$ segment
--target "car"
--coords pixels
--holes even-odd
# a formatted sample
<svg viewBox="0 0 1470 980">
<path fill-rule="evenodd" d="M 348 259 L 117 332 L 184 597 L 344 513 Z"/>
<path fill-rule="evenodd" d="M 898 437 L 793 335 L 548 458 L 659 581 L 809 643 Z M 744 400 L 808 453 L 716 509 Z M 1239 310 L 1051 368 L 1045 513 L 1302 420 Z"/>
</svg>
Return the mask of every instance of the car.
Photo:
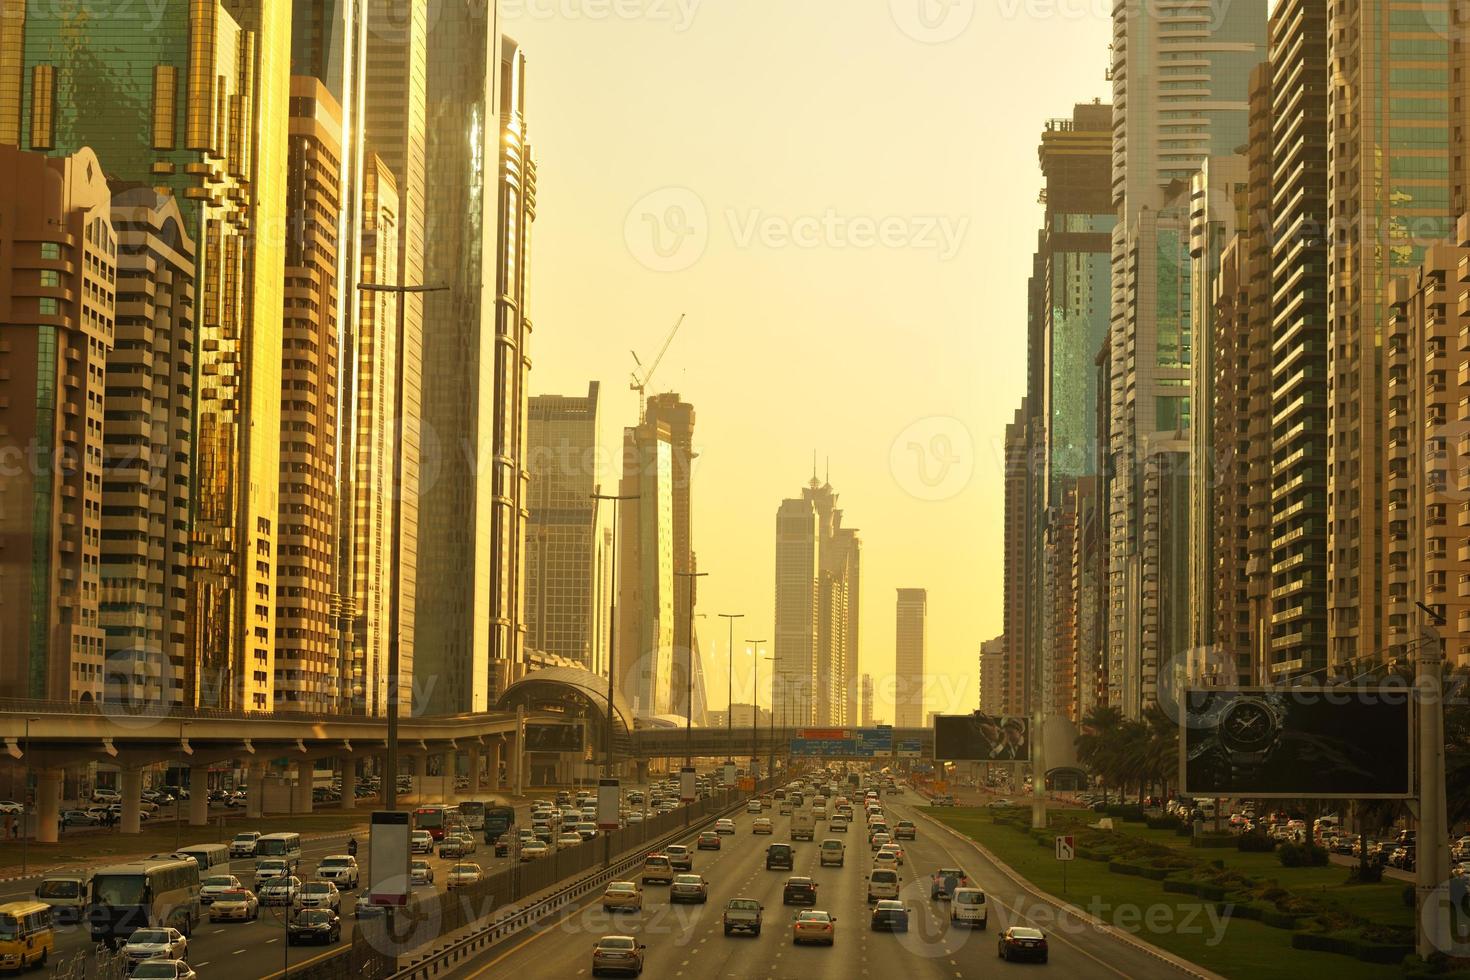
<svg viewBox="0 0 1470 980">
<path fill-rule="evenodd" d="M 457 835 L 446 835 L 439 844 L 438 852 L 439 858 L 460 858 L 469 853 L 462 839 Z"/>
<path fill-rule="evenodd" d="M 640 882 L 645 885 L 654 882 L 665 884 L 672 884 L 674 876 L 674 869 L 669 856 L 664 853 L 656 853 L 648 855 L 645 859 Z"/>
<path fill-rule="evenodd" d="M 909 910 L 902 902 L 897 900 L 886 899 L 877 902 L 873 909 L 870 920 L 870 931 L 886 930 L 906 933 L 909 929 Z"/>
<path fill-rule="evenodd" d="M 849 827 L 849 819 L 841 815 L 834 815 L 829 822 L 829 831 L 837 833 L 846 833 Z"/>
<path fill-rule="evenodd" d="M 719 835 L 708 831 L 700 833 L 696 845 L 698 849 L 703 849 L 720 850 L 722 847 L 722 841 Z"/>
<path fill-rule="evenodd" d="M 258 916 L 259 902 L 254 893 L 246 889 L 240 888 L 216 893 L 209 906 L 209 917 L 212 922 L 227 921 L 246 921 L 255 920 Z"/>
<path fill-rule="evenodd" d="M 998 954 L 1000 959 L 1008 961 L 1030 959 L 1046 964 L 1048 957 L 1047 941 L 1042 931 L 1037 928 L 1014 926 L 1001 931 L 998 941 Z"/>
<path fill-rule="evenodd" d="M 410 836 L 410 853 L 420 853 L 429 854 L 433 852 L 434 842 L 431 832 L 425 830 L 413 830 Z"/>
<path fill-rule="evenodd" d="M 420 858 L 411 860 L 410 865 L 410 879 L 411 885 L 431 885 L 434 881 L 434 871 L 428 860 Z"/>
<path fill-rule="evenodd" d="M 783 889 L 783 905 L 815 905 L 818 884 L 808 877 L 802 876 L 793 876 L 788 878 Z"/>
<path fill-rule="evenodd" d="M 964 870 L 957 868 L 940 868 L 931 875 L 931 900 L 940 899 L 950 899 L 956 888 L 969 886 L 971 882 Z"/>
<path fill-rule="evenodd" d="M 295 904 L 301 908 L 326 908 L 340 913 L 340 892 L 331 881 L 313 880 L 303 883 L 295 897 Z"/>
<path fill-rule="evenodd" d="M 785 843 L 773 843 L 767 847 L 766 856 L 766 870 L 776 870 L 780 869 L 793 870 L 793 854 L 792 845 Z"/>
<path fill-rule="evenodd" d="M 186 960 L 188 951 L 188 940 L 179 929 L 167 927 L 135 929 L 122 948 L 122 953 L 131 961 L 135 962 L 156 958 Z"/>
<path fill-rule="evenodd" d="M 953 807 L 956 805 L 953 795 L 938 795 L 932 798 L 930 806 L 934 807 Z"/>
<path fill-rule="evenodd" d="M 592 840 L 599 836 L 600 832 L 595 822 L 583 820 L 575 825 L 574 830 L 583 841 Z"/>
<path fill-rule="evenodd" d="M 752 821 L 752 835 L 769 835 L 773 834 L 774 830 L 773 824 L 770 818 L 764 817 L 760 817 Z"/>
<path fill-rule="evenodd" d="M 917 827 L 912 821 L 906 820 L 899 820 L 896 824 L 893 831 L 893 836 L 895 840 L 915 840 L 917 835 Z"/>
<path fill-rule="evenodd" d="M 881 831 L 870 834 L 869 840 L 871 849 L 876 852 L 882 848 L 883 846 L 892 842 L 891 834 Z"/>
<path fill-rule="evenodd" d="M 681 874 L 676 876 L 670 886 L 669 899 L 670 904 L 687 902 L 701 904 L 707 903 L 709 882 L 702 876 L 695 874 Z"/>
<path fill-rule="evenodd" d="M 963 924 L 971 928 L 986 929 L 988 922 L 988 914 L 985 894 L 981 889 L 973 887 L 956 887 L 953 892 L 951 902 L 951 926 L 957 926 Z"/>
<path fill-rule="evenodd" d="M 210 905 L 220 893 L 232 891 L 238 891 L 243 887 L 239 879 L 233 875 L 211 875 L 201 879 L 199 898 L 201 905 Z"/>
<path fill-rule="evenodd" d="M 748 813 L 760 813 L 762 810 L 762 806 L 760 801 L 756 799 L 752 799 L 747 802 L 746 811 Z"/>
<path fill-rule="evenodd" d="M 895 853 L 887 849 L 881 849 L 873 855 L 873 865 L 874 869 L 883 868 L 897 870 L 899 862 Z"/>
<path fill-rule="evenodd" d="M 551 854 L 551 849 L 545 842 L 534 840 L 521 846 L 520 859 L 523 864 Z"/>
<path fill-rule="evenodd" d="M 312 943 L 334 944 L 339 941 L 341 934 L 341 924 L 339 916 L 335 911 L 325 908 L 308 908 L 298 911 L 288 924 L 287 931 L 287 944 Z"/>
<path fill-rule="evenodd" d="M 287 860 L 279 858 L 262 858 L 256 862 L 254 875 L 257 887 L 264 882 L 275 878 L 289 875 L 291 867 Z"/>
<path fill-rule="evenodd" d="M 886 868 L 876 868 L 867 877 L 867 899 L 869 903 L 882 899 L 898 899 L 902 879 L 896 869 Z"/>
<path fill-rule="evenodd" d="M 95 789 L 91 796 L 91 802 L 95 803 L 110 804 L 121 804 L 121 795 L 117 791 L 108 789 Z"/>
<path fill-rule="evenodd" d="M 901 845 L 895 842 L 891 842 L 880 847 L 878 854 L 888 853 L 893 855 L 898 866 L 902 866 L 904 862 L 905 853 Z"/>
<path fill-rule="evenodd" d="M 688 846 L 675 844 L 666 846 L 664 852 L 668 858 L 672 869 L 676 871 L 692 871 L 693 855 Z"/>
<path fill-rule="evenodd" d="M 845 845 L 842 841 L 835 838 L 827 838 L 822 841 L 820 848 L 820 865 L 841 867 L 845 866 Z"/>
<path fill-rule="evenodd" d="M 788 797 L 781 799 L 780 805 L 777 812 L 781 815 L 790 815 L 793 811 L 793 801 Z"/>
<path fill-rule="evenodd" d="M 179 959 L 156 958 L 137 963 L 132 969 L 129 976 L 138 980 L 195 980 L 196 974 L 186 961 Z"/>
<path fill-rule="evenodd" d="M 254 856 L 256 843 L 262 835 L 260 832 L 251 831 L 238 833 L 232 838 L 229 848 L 230 858 L 249 858 Z"/>
<path fill-rule="evenodd" d="M 342 890 L 352 890 L 358 888 L 360 881 L 360 870 L 355 857 L 345 854 L 324 856 L 318 865 L 316 874 L 319 879 L 331 882 Z"/>
<path fill-rule="evenodd" d="M 70 809 L 62 812 L 59 818 L 62 824 L 68 827 L 77 826 L 98 826 L 101 822 L 101 818 L 97 815 L 86 810 Z"/>
<path fill-rule="evenodd" d="M 478 883 L 483 879 L 483 871 L 478 864 L 471 862 L 454 864 L 449 870 L 446 877 L 446 890 L 453 890 Z"/>
<path fill-rule="evenodd" d="M 258 886 L 258 897 L 260 904 L 265 906 L 280 905 L 287 906 L 293 904 L 299 892 L 301 885 L 300 881 L 296 876 L 287 875 L 274 877 Z"/>
<path fill-rule="evenodd" d="M 757 900 L 746 898 L 735 898 L 727 902 L 722 918 L 725 936 L 729 936 L 736 932 L 744 932 L 756 936 L 761 934 L 763 906 Z"/>
<path fill-rule="evenodd" d="M 564 832 L 557 837 L 555 842 L 557 849 L 563 849 L 577 846 L 585 842 L 579 834 L 572 832 Z"/>
<path fill-rule="evenodd" d="M 714 829 L 716 833 L 723 835 L 736 833 L 736 829 L 733 820 L 726 818 L 722 818 L 716 821 Z"/>
<path fill-rule="evenodd" d="M 835 936 L 835 917 L 823 910 L 808 909 L 797 913 L 794 917 L 792 939 L 794 945 L 805 943 L 818 943 L 830 946 L 834 944 Z"/>
<path fill-rule="evenodd" d="M 612 972 L 637 976 L 643 972 L 644 960 L 646 946 L 632 936 L 611 935 L 600 938 L 593 946 L 591 976 L 599 976 Z"/>
<path fill-rule="evenodd" d="M 637 881 L 613 881 L 606 886 L 602 900 L 603 911 L 618 911 L 641 912 L 643 907 L 643 889 Z"/>
</svg>

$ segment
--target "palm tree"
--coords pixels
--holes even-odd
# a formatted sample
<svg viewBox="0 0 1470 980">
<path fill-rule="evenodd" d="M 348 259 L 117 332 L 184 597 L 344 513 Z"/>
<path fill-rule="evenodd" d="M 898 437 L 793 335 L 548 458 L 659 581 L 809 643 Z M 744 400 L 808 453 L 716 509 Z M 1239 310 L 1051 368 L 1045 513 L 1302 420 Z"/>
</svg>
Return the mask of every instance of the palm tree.
<svg viewBox="0 0 1470 980">
<path fill-rule="evenodd" d="M 1105 705 L 1092 708 L 1082 719 L 1080 732 L 1075 739 L 1079 760 L 1088 770 L 1100 778 L 1104 801 L 1106 803 L 1109 783 L 1113 775 L 1111 756 L 1114 750 L 1118 731 L 1123 722 L 1123 715 L 1119 708 Z"/>
</svg>

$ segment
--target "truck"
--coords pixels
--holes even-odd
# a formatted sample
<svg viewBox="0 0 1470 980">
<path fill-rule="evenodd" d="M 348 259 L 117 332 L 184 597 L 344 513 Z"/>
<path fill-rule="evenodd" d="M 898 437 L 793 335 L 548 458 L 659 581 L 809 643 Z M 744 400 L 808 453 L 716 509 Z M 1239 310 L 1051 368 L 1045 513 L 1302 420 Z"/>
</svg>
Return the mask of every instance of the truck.
<svg viewBox="0 0 1470 980">
<path fill-rule="evenodd" d="M 791 818 L 791 836 L 793 840 L 801 840 L 812 841 L 814 837 L 814 832 L 816 821 L 814 812 L 810 809 L 802 808 L 793 810 Z"/>
</svg>

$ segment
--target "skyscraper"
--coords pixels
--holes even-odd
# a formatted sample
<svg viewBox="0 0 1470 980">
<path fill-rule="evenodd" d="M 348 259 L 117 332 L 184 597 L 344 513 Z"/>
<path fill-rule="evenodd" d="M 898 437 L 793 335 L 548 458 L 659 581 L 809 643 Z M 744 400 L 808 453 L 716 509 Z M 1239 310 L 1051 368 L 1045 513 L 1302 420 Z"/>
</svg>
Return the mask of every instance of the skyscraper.
<svg viewBox="0 0 1470 980">
<path fill-rule="evenodd" d="M 673 448 L 668 423 L 647 421 L 624 430 L 620 495 L 638 498 L 622 501 L 619 519 L 617 626 L 616 684 L 637 713 L 646 717 L 673 712 L 673 665 L 675 645 L 675 617 Z"/>
<path fill-rule="evenodd" d="M 1029 632 L 1027 618 L 1027 582 L 1031 480 L 1028 453 L 1029 404 L 1024 397 L 1005 431 L 1004 512 L 1003 638 L 1004 644 L 1000 699 L 1005 714 L 1029 714 L 1027 655 Z"/>
<path fill-rule="evenodd" d="M 774 694 L 777 713 L 790 725 L 840 726 L 853 724 L 857 714 L 858 613 L 860 606 L 861 543 L 855 529 L 842 526 L 844 513 L 837 505 L 837 495 L 830 484 L 818 480 L 815 473 L 800 498 L 786 499 L 778 508 L 776 521 L 774 652 Z"/>
<path fill-rule="evenodd" d="M 980 647 L 978 677 L 979 683 L 979 709 L 985 714 L 994 716 L 1005 714 L 1003 680 L 1004 658 L 1004 636 L 983 642 Z"/>
<path fill-rule="evenodd" d="M 593 497 L 602 484 L 598 430 L 599 382 L 592 381 L 585 396 L 540 395 L 530 398 L 527 434 L 527 468 L 531 478 L 527 499 L 529 510 L 526 550 L 526 615 L 528 648 L 577 660 L 594 672 L 606 659 L 605 637 L 600 632 L 607 602 L 599 573 L 603 559 L 601 526 L 607 522 Z"/>
<path fill-rule="evenodd" d="M 897 592 L 895 654 L 895 727 L 920 727 L 924 725 L 924 687 L 927 638 L 927 590 L 914 588 L 899 588 Z"/>
<path fill-rule="evenodd" d="M 150 703 L 181 704 L 184 698 L 190 541 L 188 527 L 192 466 L 190 454 L 193 415 L 195 339 L 195 243 L 184 234 L 185 223 L 177 200 L 147 187 L 118 188 L 112 194 L 112 222 L 118 239 L 115 344 L 107 363 L 102 494 L 109 503 L 102 522 L 100 617 L 107 636 L 108 675 L 119 686 L 104 696 L 114 700 L 137 691 Z"/>
<path fill-rule="evenodd" d="M 414 709 L 436 714 L 487 710 L 511 672 L 513 615 L 497 601 L 517 549 L 495 533 L 494 511 L 519 500 L 501 462 L 494 462 L 497 440 L 497 401 L 512 384 L 497 376 L 496 297 L 499 287 L 501 125 L 497 90 L 500 67 L 496 5 L 439 4 L 426 32 L 425 172 L 435 174 L 424 200 L 425 277 L 448 290 L 425 295 L 422 322 L 436 325 L 423 336 L 423 373 L 434 380 L 422 389 L 415 670 L 424 698 Z"/>
<path fill-rule="evenodd" d="M 871 674 L 863 673 L 861 677 L 860 686 L 860 726 L 865 727 L 871 727 L 875 724 L 874 703 L 874 681 Z"/>
<path fill-rule="evenodd" d="M 106 362 L 113 345 L 117 240 L 110 216 L 111 198 L 100 163 L 90 149 L 56 159 L 0 145 L 0 265 L 0 370 L 5 380 L 0 411 L 0 444 L 12 470 L 0 484 L 0 631 L 0 686 L 19 697 L 77 701 L 100 701 L 104 692 L 105 636 L 99 614 Z M 138 685 L 113 685 L 128 697 L 148 691 L 146 675 Z"/>
<path fill-rule="evenodd" d="M 1385 494 L 1390 471 L 1407 463 L 1405 438 L 1414 439 L 1406 406 L 1395 389 L 1406 379 L 1387 371 L 1387 285 L 1420 264 L 1428 242 L 1445 240 L 1450 233 L 1448 39 L 1449 0 L 1432 0 L 1400 8 L 1384 0 L 1365 0 L 1354 5 L 1333 7 L 1328 16 L 1327 198 L 1330 235 L 1327 266 L 1337 285 L 1328 292 L 1328 665 L 1359 674 L 1363 668 L 1352 661 L 1402 656 L 1418 638 L 1418 621 L 1404 613 L 1387 620 L 1385 607 L 1409 599 L 1407 570 L 1391 572 L 1386 557 L 1411 530 L 1398 502 Z"/>
<path fill-rule="evenodd" d="M 687 702 L 690 691 L 687 664 L 698 662 L 698 642 L 691 632 L 692 617 L 697 600 L 698 580 L 686 574 L 698 570 L 693 545 L 692 509 L 693 465 L 697 455 L 693 447 L 695 410 L 676 393 L 660 393 L 647 398 L 645 424 L 663 425 L 668 431 L 671 454 L 671 500 L 673 569 L 675 574 L 673 586 L 673 628 L 674 652 L 671 665 L 671 713 L 684 716 L 689 710 Z M 692 636 L 696 656 L 691 660 L 688 654 Z"/>
<path fill-rule="evenodd" d="M 275 709 L 328 713 L 338 710 L 344 692 L 339 674 L 337 528 L 338 374 L 338 265 L 342 140 L 341 108 L 319 78 L 294 75 L 291 84 L 283 359 L 281 382 L 281 458 L 276 587 Z"/>
<path fill-rule="evenodd" d="M 291 6 L 262 0 L 199 0 L 135 12 L 155 19 L 146 29 L 125 34 L 138 43 L 117 44 L 127 27 L 120 19 L 105 31 L 53 4 L 11 3 L 7 8 L 4 67 L 0 69 L 0 142 L 64 156 L 90 145 L 111 177 L 167 189 L 179 197 L 188 237 L 197 242 L 199 353 L 196 364 L 195 483 L 185 701 L 201 705 L 268 711 L 273 702 L 274 567 L 256 555 L 275 554 L 279 467 L 279 419 L 284 241 L 257 230 L 284 228 L 286 149 L 290 66 Z"/>
</svg>

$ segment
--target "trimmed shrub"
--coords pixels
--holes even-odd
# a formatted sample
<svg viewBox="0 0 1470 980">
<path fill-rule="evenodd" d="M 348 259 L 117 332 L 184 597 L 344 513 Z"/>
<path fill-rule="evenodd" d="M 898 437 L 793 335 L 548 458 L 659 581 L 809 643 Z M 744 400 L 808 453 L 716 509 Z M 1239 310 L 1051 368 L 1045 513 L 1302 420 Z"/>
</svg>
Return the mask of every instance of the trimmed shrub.
<svg viewBox="0 0 1470 980">
<path fill-rule="evenodd" d="M 1269 853 L 1276 849 L 1277 843 L 1274 839 L 1263 833 L 1253 832 L 1239 835 L 1237 839 L 1237 847 L 1239 851 L 1253 853 Z"/>
<path fill-rule="evenodd" d="M 1305 867 L 1319 867 L 1326 866 L 1329 862 L 1329 856 L 1326 850 L 1311 843 L 1284 842 L 1278 849 L 1278 855 L 1281 865 L 1288 868 Z"/>
<path fill-rule="evenodd" d="M 1148 829 L 1155 830 L 1177 830 L 1184 824 L 1177 817 L 1166 815 L 1162 816 L 1147 817 L 1145 823 Z"/>
</svg>

